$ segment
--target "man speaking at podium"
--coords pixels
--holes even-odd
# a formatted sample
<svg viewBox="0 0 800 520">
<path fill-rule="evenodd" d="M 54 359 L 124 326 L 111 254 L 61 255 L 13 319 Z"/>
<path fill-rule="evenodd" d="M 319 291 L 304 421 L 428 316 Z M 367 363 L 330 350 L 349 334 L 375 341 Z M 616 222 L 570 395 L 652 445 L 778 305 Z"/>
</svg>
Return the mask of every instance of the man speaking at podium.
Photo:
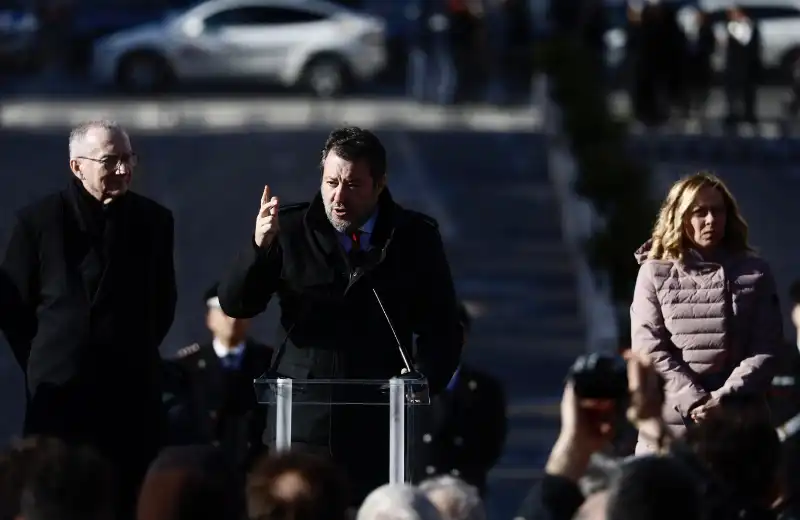
<svg viewBox="0 0 800 520">
<path fill-rule="evenodd" d="M 322 149 L 320 191 L 311 202 L 282 207 L 265 185 L 253 236 L 219 286 L 220 307 L 232 318 L 250 318 L 264 311 L 272 295 L 277 294 L 281 310 L 280 344 L 273 358 L 274 372 L 296 379 L 389 379 L 409 368 L 427 377 L 432 395 L 443 390 L 457 367 L 461 346 L 461 330 L 453 282 L 435 219 L 395 204 L 387 188 L 386 151 L 377 137 L 367 130 L 352 127 L 333 130 Z M 330 455 L 348 472 L 355 504 L 376 487 L 388 481 L 388 408 L 371 406 L 301 406 L 293 410 L 292 445 Z M 274 417 L 271 413 L 263 441 L 274 445 Z M 418 336 L 412 356 L 412 336 Z"/>
</svg>

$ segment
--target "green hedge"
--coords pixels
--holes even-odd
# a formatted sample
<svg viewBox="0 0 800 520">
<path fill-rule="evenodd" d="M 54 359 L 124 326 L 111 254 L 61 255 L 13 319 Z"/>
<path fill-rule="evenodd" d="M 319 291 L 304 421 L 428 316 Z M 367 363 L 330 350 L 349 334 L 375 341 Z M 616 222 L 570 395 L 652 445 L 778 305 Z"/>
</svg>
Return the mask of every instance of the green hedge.
<svg viewBox="0 0 800 520">
<path fill-rule="evenodd" d="M 590 201 L 605 224 L 605 230 L 597 233 L 587 244 L 589 260 L 594 270 L 609 273 L 612 289 L 612 298 L 616 304 L 627 306 L 630 300 L 638 268 L 632 254 L 648 237 L 657 212 L 657 205 L 651 198 L 651 173 L 647 167 L 632 158 L 626 147 L 627 129 L 624 123 L 614 119 L 610 113 L 599 71 L 602 66 L 591 52 L 574 38 L 562 37 L 553 39 L 546 44 L 538 59 L 550 78 L 551 95 L 561 108 L 565 135 L 568 140 L 579 170 L 576 191 Z"/>
</svg>

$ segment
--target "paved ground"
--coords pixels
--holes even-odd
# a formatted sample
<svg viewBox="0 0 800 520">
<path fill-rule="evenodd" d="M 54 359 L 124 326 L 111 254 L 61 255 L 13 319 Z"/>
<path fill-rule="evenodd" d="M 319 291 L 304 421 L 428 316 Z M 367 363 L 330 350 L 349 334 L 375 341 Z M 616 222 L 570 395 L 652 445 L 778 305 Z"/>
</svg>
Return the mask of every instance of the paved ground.
<svg viewBox="0 0 800 520">
<path fill-rule="evenodd" d="M 542 137 L 521 131 L 498 131 L 511 120 L 496 112 L 469 116 L 481 124 L 465 125 L 463 115 L 458 123 L 469 131 L 431 131 L 425 123 L 425 110 L 405 114 L 406 120 L 385 122 L 386 114 L 409 112 L 409 108 L 385 106 L 368 117 L 342 104 L 305 119 L 327 129 L 341 121 L 377 126 L 390 154 L 390 187 L 402 204 L 430 213 L 440 221 L 459 291 L 478 314 L 467 358 L 502 378 L 509 394 L 512 431 L 504 459 L 495 473 L 491 507 L 497 518 L 509 518 L 543 461 L 557 429 L 557 404 L 565 369 L 581 348 L 582 333 L 570 260 L 560 242 L 559 214 L 546 174 Z M 170 351 L 204 336 L 202 293 L 250 234 L 253 217 L 264 182 L 286 202 L 306 200 L 316 189 L 318 181 L 317 159 L 326 129 L 298 129 L 299 124 L 271 116 L 238 129 L 233 122 L 220 126 L 204 124 L 202 118 L 162 118 L 164 113 L 185 110 L 167 102 L 157 105 L 96 105 L 81 113 L 74 103 L 62 105 L 61 111 L 41 104 L 2 110 L 4 128 L 0 130 L 0 151 L 6 173 L 0 180 L 0 241 L 5 235 L 12 209 L 67 182 L 65 126 L 76 118 L 102 115 L 135 125 L 133 144 L 142 157 L 137 188 L 170 206 L 176 214 L 177 240 L 176 257 L 181 298 L 177 318 L 164 348 Z M 20 419 L 21 377 L 7 358 L 1 371 L 0 411 L 6 419 L 0 426 L 8 436 Z M 254 334 L 268 341 L 273 338 L 272 316 L 256 321 Z M 275 104 L 255 102 L 250 111 L 273 109 L 282 112 Z M 39 125 L 11 125 L 26 120 L 26 112 Z M 419 129 L 407 130 L 415 120 Z"/>
</svg>

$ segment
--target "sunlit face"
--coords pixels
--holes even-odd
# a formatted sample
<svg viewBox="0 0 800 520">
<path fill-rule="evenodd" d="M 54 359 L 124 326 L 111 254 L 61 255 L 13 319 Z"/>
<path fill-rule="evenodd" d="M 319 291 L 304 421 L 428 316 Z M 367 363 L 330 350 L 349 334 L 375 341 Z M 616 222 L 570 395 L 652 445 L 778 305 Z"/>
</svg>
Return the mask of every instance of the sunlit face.
<svg viewBox="0 0 800 520">
<path fill-rule="evenodd" d="M 719 189 L 709 186 L 705 186 L 699 190 L 692 204 L 689 208 L 686 216 L 685 233 L 694 246 L 702 252 L 712 252 L 723 240 L 726 226 L 727 210 L 724 197 Z"/>
<path fill-rule="evenodd" d="M 225 345 L 235 346 L 245 340 L 246 335 L 249 325 L 249 321 L 230 317 L 225 314 L 220 308 L 213 306 L 208 309 L 206 321 L 208 329 L 212 332 L 213 336 L 218 339 Z"/>
<path fill-rule="evenodd" d="M 70 158 L 70 167 L 72 171 L 89 193 L 101 202 L 106 203 L 126 193 L 129 189 L 136 163 L 136 158 L 132 151 L 129 137 L 123 132 L 99 128 L 92 128 L 87 134 L 78 156 Z"/>
<path fill-rule="evenodd" d="M 340 157 L 333 152 L 329 152 L 323 164 L 321 192 L 327 217 L 335 229 L 340 232 L 348 232 L 356 229 L 369 219 L 375 209 L 379 197 L 385 186 L 385 177 L 376 181 L 371 175 L 368 163 L 364 161 L 351 162 Z"/>
</svg>

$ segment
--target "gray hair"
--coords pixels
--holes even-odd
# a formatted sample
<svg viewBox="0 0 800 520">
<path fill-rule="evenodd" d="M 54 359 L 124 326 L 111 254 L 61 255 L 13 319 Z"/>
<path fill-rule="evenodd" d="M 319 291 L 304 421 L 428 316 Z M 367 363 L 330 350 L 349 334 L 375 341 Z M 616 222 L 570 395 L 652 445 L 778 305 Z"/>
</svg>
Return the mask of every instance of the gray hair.
<svg viewBox="0 0 800 520">
<path fill-rule="evenodd" d="M 440 513 L 434 505 L 421 490 L 407 484 L 387 484 L 372 491 L 366 498 L 357 512 L 356 520 L 442 520 Z"/>
<path fill-rule="evenodd" d="M 70 131 L 69 140 L 69 150 L 70 158 L 74 158 L 84 153 L 82 150 L 85 145 L 86 138 L 89 132 L 96 129 L 102 129 L 112 133 L 126 133 L 124 129 L 116 122 L 111 120 L 91 120 L 79 124 Z"/>
<path fill-rule="evenodd" d="M 460 479 L 448 475 L 444 475 L 423 481 L 418 487 L 438 509 L 444 520 L 486 520 L 486 513 L 484 505 L 477 488 Z"/>
</svg>

